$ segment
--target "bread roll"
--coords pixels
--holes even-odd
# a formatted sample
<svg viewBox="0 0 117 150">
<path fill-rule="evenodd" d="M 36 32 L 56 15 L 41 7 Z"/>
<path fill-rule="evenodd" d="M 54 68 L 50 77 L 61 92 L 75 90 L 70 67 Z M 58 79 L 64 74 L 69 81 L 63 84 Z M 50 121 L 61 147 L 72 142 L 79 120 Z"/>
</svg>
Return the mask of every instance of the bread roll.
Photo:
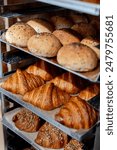
<svg viewBox="0 0 117 150">
<path fill-rule="evenodd" d="M 98 58 L 99 60 L 100 58 L 100 49 L 95 46 L 99 45 L 99 42 L 96 40 L 92 38 L 88 37 L 86 38 L 85 38 L 80 42 L 85 45 L 86 45 L 92 49 L 96 54 Z"/>
<path fill-rule="evenodd" d="M 72 26 L 72 29 L 79 33 L 80 35 L 81 33 L 81 36 L 85 38 L 85 37 L 89 36 L 94 37 L 96 36 L 96 31 L 94 27 L 90 24 L 86 23 L 78 23 L 80 24 L 76 24 Z"/>
<path fill-rule="evenodd" d="M 60 42 L 64 45 L 76 42 L 80 42 L 80 38 L 81 40 L 80 35 L 78 37 L 78 34 L 72 30 L 68 29 L 59 29 L 61 30 L 56 30 L 52 33 L 60 40 Z"/>
<path fill-rule="evenodd" d="M 87 18 L 84 14 L 82 14 L 78 13 L 80 14 L 72 13 L 71 12 L 70 17 L 75 24 L 83 22 L 81 23 L 88 23 L 88 19 Z"/>
<path fill-rule="evenodd" d="M 58 16 L 53 16 L 51 19 L 51 20 L 55 27 L 55 29 L 60 29 L 67 28 L 71 28 L 73 24 L 70 20 L 64 17 Z"/>
<path fill-rule="evenodd" d="M 27 132 L 34 132 L 38 131 L 38 130 L 40 126 L 40 118 L 36 115 L 27 109 L 26 108 L 22 108 L 18 113 L 13 116 L 12 120 L 15 124 L 16 127 L 20 130 Z"/>
<path fill-rule="evenodd" d="M 29 39 L 30 38 L 34 35 L 36 34 L 35 30 L 27 24 L 25 23 L 18 22 L 20 23 L 16 23 L 10 27 L 8 29 L 6 32 L 6 39 L 8 42 L 17 46 L 23 47 L 27 47 L 27 43 Z"/>
<path fill-rule="evenodd" d="M 82 44 L 76 43 L 71 43 L 73 44 L 66 45 L 62 47 L 59 51 L 57 55 L 57 59 L 58 63 L 65 67 L 75 71 L 84 72 L 93 70 L 97 65 L 98 61 L 98 59 L 94 51 L 90 48 Z"/>
<path fill-rule="evenodd" d="M 44 20 L 40 19 L 32 19 L 34 20 L 30 20 L 26 23 L 29 25 L 38 33 L 46 32 L 50 33 L 54 31 L 52 30 L 54 30 L 52 25 L 48 22 Z"/>
<path fill-rule="evenodd" d="M 40 56 L 47 57 L 52 57 L 56 56 L 58 51 L 61 47 L 61 43 L 60 42 L 53 34 L 44 32 L 45 33 L 41 33 L 33 36 L 29 39 L 28 44 L 28 48 L 30 52 L 31 50 L 31 52 Z"/>
<path fill-rule="evenodd" d="M 80 142 L 74 139 L 71 139 L 69 143 L 65 146 L 64 150 L 83 150 L 83 144 Z"/>
<path fill-rule="evenodd" d="M 48 148 L 48 150 L 55 149 L 53 150 L 57 149 L 64 148 L 68 141 L 68 136 L 63 132 L 57 128 L 50 124 L 46 122 L 39 130 L 38 134 L 35 140 L 36 143 L 44 147 L 45 148 L 43 149 Z"/>
</svg>

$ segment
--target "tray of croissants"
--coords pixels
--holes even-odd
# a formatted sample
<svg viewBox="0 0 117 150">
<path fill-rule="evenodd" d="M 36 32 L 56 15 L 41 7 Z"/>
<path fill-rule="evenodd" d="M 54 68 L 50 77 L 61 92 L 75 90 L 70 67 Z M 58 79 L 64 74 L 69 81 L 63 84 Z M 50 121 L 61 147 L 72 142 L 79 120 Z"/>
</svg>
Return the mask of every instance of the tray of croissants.
<svg viewBox="0 0 117 150">
<path fill-rule="evenodd" d="M 18 22 L 9 27 L 8 30 L 3 33 L 0 40 L 4 42 L 5 41 L 11 45 L 15 47 L 32 55 L 42 59 L 55 65 L 69 71 L 79 75 L 80 76 L 90 80 L 96 81 L 99 77 L 99 73 L 100 51 L 98 45 L 99 47 L 100 41 L 99 43 L 100 22 L 98 16 L 97 18 L 93 16 L 80 13 L 73 12 L 69 12 L 66 16 L 64 14 L 63 16 L 58 14 L 58 15 L 46 17 L 44 19 L 40 18 L 33 19 L 29 20 L 26 22 Z"/>
<path fill-rule="evenodd" d="M 17 69 L 16 72 L 12 74 L 7 76 L 3 79 L 0 80 L 0 89 L 4 94 L 9 95 L 9 94 L 14 96 L 14 99 L 19 99 L 17 100 L 21 101 L 26 104 L 27 108 L 30 104 L 30 109 L 35 109 L 42 114 L 43 114 L 48 118 L 55 121 L 61 125 L 63 125 L 69 132 L 69 134 L 76 134 L 74 133 L 81 135 L 81 137 L 83 136 L 93 128 L 98 122 L 99 115 L 99 111 L 98 108 L 93 108 L 96 106 L 94 105 L 92 106 L 89 102 L 90 100 L 90 102 L 95 99 L 95 103 L 98 102 L 97 96 L 99 96 L 100 90 L 100 85 L 97 83 L 92 83 L 77 76 L 69 72 L 62 72 L 57 68 L 42 60 L 39 60 L 39 61 L 31 65 L 27 68 L 24 70 Z"/>
<path fill-rule="evenodd" d="M 60 130 L 49 123 L 44 121 L 35 114 L 29 110 L 25 108 L 21 107 L 18 108 L 16 108 L 11 111 L 5 113 L 4 118 L 8 123 L 9 124 L 12 126 L 13 130 L 17 132 L 21 135 L 26 138 L 31 142 L 30 144 L 34 146 L 36 149 L 43 150 L 85 150 L 87 145 L 82 142 L 78 142 L 80 141 L 71 138 L 66 134 Z"/>
</svg>

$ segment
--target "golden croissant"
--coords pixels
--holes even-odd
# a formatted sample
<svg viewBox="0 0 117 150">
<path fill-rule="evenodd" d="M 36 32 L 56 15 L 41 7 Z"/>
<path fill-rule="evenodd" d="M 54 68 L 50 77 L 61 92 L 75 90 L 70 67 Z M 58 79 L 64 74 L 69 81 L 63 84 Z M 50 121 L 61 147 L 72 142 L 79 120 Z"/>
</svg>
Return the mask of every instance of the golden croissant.
<svg viewBox="0 0 117 150">
<path fill-rule="evenodd" d="M 100 93 L 100 85 L 98 83 L 94 83 L 90 85 L 86 88 L 80 92 L 78 96 L 82 99 L 87 101 L 91 99 Z"/>
<path fill-rule="evenodd" d="M 71 94 L 75 94 L 82 90 L 86 85 L 87 84 L 86 80 L 84 83 L 84 80 L 79 77 L 76 76 L 69 72 L 68 72 L 66 73 L 65 73 L 57 77 L 51 81 L 53 83 L 62 90 L 66 91 L 66 92 Z"/>
<path fill-rule="evenodd" d="M 78 129 L 87 129 L 91 127 L 97 122 L 98 118 L 98 112 L 90 106 L 87 102 L 83 100 L 78 97 L 74 96 L 73 98 L 72 96 L 68 103 L 65 104 L 60 110 L 58 114 L 57 113 L 55 117 L 56 121 L 57 121 L 66 126 L 71 128 Z"/>
<path fill-rule="evenodd" d="M 36 143 L 44 147 L 51 149 L 57 149 L 62 148 L 67 144 L 68 140 L 68 138 L 66 134 L 61 131 L 57 128 L 46 122 L 39 130 L 38 134 L 35 140 Z"/>
<path fill-rule="evenodd" d="M 32 74 L 40 76 L 43 80 L 48 81 L 52 79 L 59 74 L 60 74 L 60 71 L 54 66 L 53 66 L 50 64 L 42 60 L 39 60 L 39 61 L 32 65 L 27 68 L 26 70 L 28 73 L 32 73 Z"/>
<path fill-rule="evenodd" d="M 15 124 L 16 127 L 21 130 L 27 132 L 34 132 L 38 131 L 38 130 L 40 126 L 40 121 L 39 117 L 30 111 L 25 108 L 23 108 L 15 115 L 14 115 L 12 119 Z"/>
<path fill-rule="evenodd" d="M 27 73 L 26 71 L 21 71 L 20 69 L 16 69 L 18 70 L 12 75 L 6 79 L 6 81 L 2 84 L 2 88 L 3 88 L 7 90 L 16 94 L 19 94 L 23 95 L 27 92 L 33 90 L 35 88 L 40 86 L 44 84 L 44 82 L 42 78 L 38 76 L 36 76 L 32 74 Z"/>
<path fill-rule="evenodd" d="M 69 94 L 61 90 L 55 86 L 54 85 L 53 83 L 48 83 L 44 85 L 31 91 L 26 93 L 23 97 L 23 100 L 29 103 L 33 104 L 33 105 L 45 110 L 51 110 L 56 108 L 66 103 L 69 99 L 70 98 Z"/>
</svg>

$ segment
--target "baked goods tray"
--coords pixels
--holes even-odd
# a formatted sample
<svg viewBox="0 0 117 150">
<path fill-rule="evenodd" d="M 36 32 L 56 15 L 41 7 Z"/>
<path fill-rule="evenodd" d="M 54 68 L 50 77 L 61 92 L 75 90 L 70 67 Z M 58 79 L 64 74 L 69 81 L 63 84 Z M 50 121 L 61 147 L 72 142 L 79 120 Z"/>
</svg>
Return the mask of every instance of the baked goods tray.
<svg viewBox="0 0 117 150">
<path fill-rule="evenodd" d="M 12 44 L 11 44 L 5 40 L 5 31 L 7 30 L 1 30 L 0 33 L 1 31 L 0 41 L 9 45 L 15 48 L 25 52 L 31 55 L 36 57 L 37 58 L 41 59 L 51 64 L 63 69 L 72 73 L 83 78 L 88 80 L 92 82 L 99 82 L 100 70 L 100 65 L 98 64 L 97 68 L 92 71 L 83 73 L 78 73 L 80 72 L 73 71 L 58 64 L 56 58 L 47 58 L 36 55 L 30 52 L 29 52 L 27 48 L 23 48 L 16 46 Z"/>
<path fill-rule="evenodd" d="M 77 11 L 79 11 L 90 14 L 95 15 L 99 15 L 100 13 L 100 5 L 98 4 L 89 3 L 80 1 L 81 0 L 37 0 L 37 1 L 46 3 L 51 4 L 57 6 L 63 7 L 69 9 Z"/>
<path fill-rule="evenodd" d="M 55 149 L 51 149 L 45 148 L 35 143 L 34 140 L 36 139 L 38 132 L 30 133 L 22 131 L 15 127 L 15 125 L 12 120 L 13 116 L 17 113 L 19 112 L 20 108 L 17 108 L 4 114 L 2 121 L 3 124 L 11 130 L 17 134 L 26 141 L 34 147 L 35 149 L 40 150 L 54 150 Z M 64 149 L 56 149 L 56 150 L 63 150 Z"/>
<path fill-rule="evenodd" d="M 26 102 L 22 100 L 22 96 L 17 94 L 14 94 L 0 87 L 0 92 L 1 92 L 5 95 L 9 97 L 9 98 L 13 100 L 17 103 L 26 108 L 30 110 L 37 115 L 46 121 L 50 123 L 58 128 L 73 138 L 78 140 L 81 141 L 89 136 L 90 136 L 94 133 L 95 129 L 95 128 L 99 123 L 99 121 L 95 122 L 97 123 L 89 129 L 82 129 L 78 130 L 70 128 L 67 127 L 61 124 L 55 120 L 55 115 L 59 112 L 60 108 L 55 109 L 51 111 L 46 111 L 38 108 L 34 106 L 33 105 Z M 5 78 L 3 79 L 0 80 L 0 85 L 1 85 Z"/>
</svg>

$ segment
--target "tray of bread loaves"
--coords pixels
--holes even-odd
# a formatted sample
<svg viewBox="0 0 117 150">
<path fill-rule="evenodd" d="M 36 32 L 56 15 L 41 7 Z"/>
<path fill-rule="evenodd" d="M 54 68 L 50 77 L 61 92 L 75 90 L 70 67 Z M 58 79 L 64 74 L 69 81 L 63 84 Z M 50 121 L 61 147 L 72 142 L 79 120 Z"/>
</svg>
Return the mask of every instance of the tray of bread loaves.
<svg viewBox="0 0 117 150">
<path fill-rule="evenodd" d="M 72 139 L 66 134 L 60 130 L 49 123 L 46 122 L 39 118 L 38 116 L 27 109 L 25 108 L 17 108 L 13 110 L 6 113 L 5 114 L 2 121 L 4 125 L 11 129 L 12 130 L 17 134 L 23 138 L 30 144 L 35 148 L 38 150 L 69 150 L 70 147 L 71 149 L 71 150 L 75 150 L 73 149 L 71 148 L 76 148 L 78 150 L 85 150 L 85 148 L 86 146 L 82 143 L 74 139 Z"/>
<path fill-rule="evenodd" d="M 92 83 L 77 76 L 69 72 L 60 73 L 56 67 L 49 64 L 44 61 L 40 60 L 35 64 L 30 66 L 24 70 L 17 69 L 17 71 L 5 78 L 0 80 L 0 90 L 1 92 L 21 105 L 29 109 L 42 118 L 51 123 L 69 135 L 76 139 L 81 140 L 94 131 L 95 127 L 98 123 L 99 111 L 93 107 L 97 101 L 93 102 L 93 106 L 87 102 L 99 95 L 100 91 L 99 84 L 97 83 Z"/>
<path fill-rule="evenodd" d="M 91 17 L 92 16 L 87 16 L 83 14 L 71 13 L 70 11 L 69 16 L 69 18 L 65 16 L 51 16 L 49 20 L 49 21 L 41 19 L 32 19 L 26 22 L 18 22 L 14 24 L 5 32 L 1 35 L 0 40 L 1 41 L 10 45 L 20 50 L 32 55 L 58 67 L 68 71 L 81 77 L 89 80 L 95 82 L 97 82 L 99 78 L 100 70 L 100 51 L 98 47 L 99 43 L 99 18 Z"/>
</svg>

